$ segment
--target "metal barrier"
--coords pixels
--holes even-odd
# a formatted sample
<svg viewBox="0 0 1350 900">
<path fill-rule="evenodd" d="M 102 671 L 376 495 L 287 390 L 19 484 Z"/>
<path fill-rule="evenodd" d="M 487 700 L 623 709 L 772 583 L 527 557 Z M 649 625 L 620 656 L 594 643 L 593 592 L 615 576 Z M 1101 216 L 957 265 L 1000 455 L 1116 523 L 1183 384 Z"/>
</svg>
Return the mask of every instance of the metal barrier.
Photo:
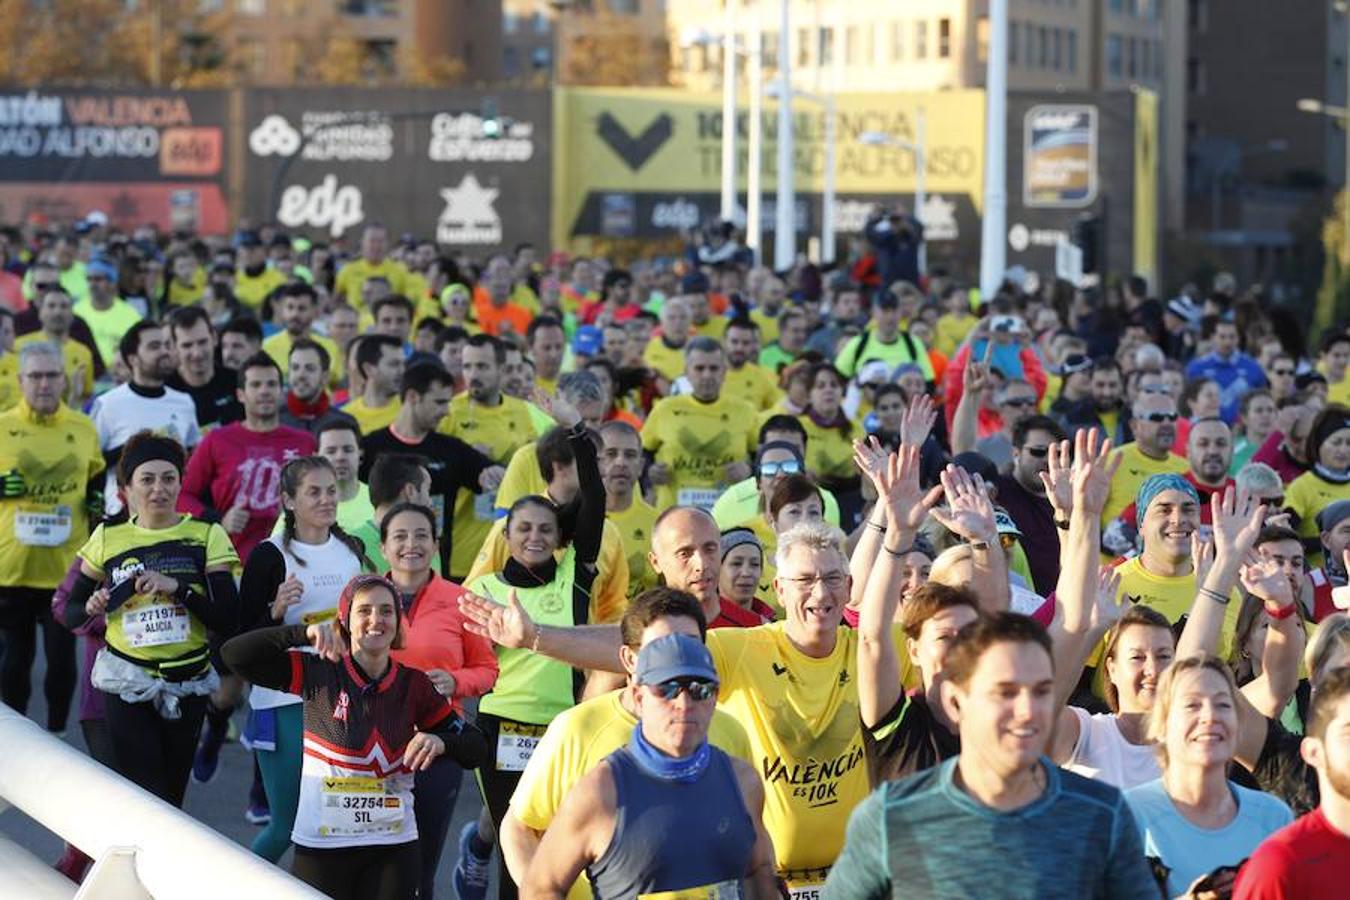
<svg viewBox="0 0 1350 900">
<path fill-rule="evenodd" d="M 10 804 L 95 859 L 95 864 L 79 889 L 26 850 L 10 842 L 0 840 L 0 897 L 42 900 L 73 897 L 77 900 L 174 900 L 253 897 L 275 900 L 321 900 L 323 895 L 211 829 L 82 754 L 7 707 L 0 704 L 0 809 Z"/>
</svg>

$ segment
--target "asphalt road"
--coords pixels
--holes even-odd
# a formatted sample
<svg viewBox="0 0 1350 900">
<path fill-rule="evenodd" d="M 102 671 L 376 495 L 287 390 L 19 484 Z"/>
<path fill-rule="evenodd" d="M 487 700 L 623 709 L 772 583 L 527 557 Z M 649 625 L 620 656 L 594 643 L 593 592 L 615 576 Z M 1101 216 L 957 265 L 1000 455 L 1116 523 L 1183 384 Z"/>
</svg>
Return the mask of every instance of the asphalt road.
<svg viewBox="0 0 1350 900">
<path fill-rule="evenodd" d="M 209 783 L 189 782 L 184 811 L 247 848 L 260 828 L 248 823 L 243 815 L 252 779 L 252 755 L 236 742 L 230 742 L 222 749 L 218 771 Z M 451 885 L 451 874 L 457 855 L 457 838 L 463 824 L 479 815 L 481 802 L 473 777 L 466 773 L 438 872 L 435 900 L 453 900 L 455 894 Z M 11 808 L 0 813 L 0 833 L 29 850 L 41 859 L 55 862 L 62 854 L 64 845 L 60 839 L 17 810 Z M 42 675 L 45 667 L 39 640 L 39 657 L 33 673 L 34 695 L 29 704 L 28 715 L 39 722 L 45 722 L 45 703 L 42 691 Z M 78 710 L 78 698 L 64 739 L 71 745 L 85 752 L 85 744 L 76 717 Z M 289 850 L 279 864 L 289 868 L 291 854 Z M 236 725 L 243 728 L 244 712 L 236 714 Z M 495 886 L 489 886 L 489 897 L 495 896 Z"/>
</svg>

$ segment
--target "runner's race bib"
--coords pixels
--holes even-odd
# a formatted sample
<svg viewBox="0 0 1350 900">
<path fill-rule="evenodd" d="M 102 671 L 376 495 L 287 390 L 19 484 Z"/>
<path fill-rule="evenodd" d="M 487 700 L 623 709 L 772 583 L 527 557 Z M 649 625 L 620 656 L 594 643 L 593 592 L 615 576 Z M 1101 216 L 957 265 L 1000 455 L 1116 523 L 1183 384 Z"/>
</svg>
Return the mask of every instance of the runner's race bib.
<svg viewBox="0 0 1350 900">
<path fill-rule="evenodd" d="M 189 639 L 190 618 L 186 607 L 171 600 L 161 600 L 123 613 L 122 628 L 129 645 L 134 648 L 147 648 L 184 642 Z"/>
<path fill-rule="evenodd" d="M 500 725 L 497 743 L 496 766 L 497 771 L 520 772 L 524 770 L 545 731 L 545 727 L 502 721 Z"/>
<path fill-rule="evenodd" d="M 403 830 L 404 814 L 402 798 L 388 790 L 385 779 L 371 776 L 325 777 L 321 782 L 321 796 L 319 832 L 320 836 L 343 837 L 397 834 Z"/>
<path fill-rule="evenodd" d="M 820 900 L 821 895 L 824 885 L 824 881 L 807 884 L 789 885 L 789 894 L 790 900 Z"/>
<path fill-rule="evenodd" d="M 677 491 L 677 503 L 682 506 L 691 506 L 706 510 L 711 510 L 721 493 L 717 488 L 684 488 Z"/>
<path fill-rule="evenodd" d="M 17 540 L 23 545 L 33 547 L 56 547 L 64 545 L 69 539 L 72 529 L 72 515 L 68 507 L 58 507 L 50 512 L 15 512 L 14 531 Z"/>
</svg>

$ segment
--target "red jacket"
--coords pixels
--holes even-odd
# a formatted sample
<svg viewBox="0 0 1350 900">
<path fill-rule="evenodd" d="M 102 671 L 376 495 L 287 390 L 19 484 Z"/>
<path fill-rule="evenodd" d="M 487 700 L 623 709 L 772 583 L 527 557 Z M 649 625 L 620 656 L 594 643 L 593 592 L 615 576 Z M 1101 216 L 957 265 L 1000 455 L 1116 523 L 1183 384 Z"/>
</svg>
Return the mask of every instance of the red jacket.
<svg viewBox="0 0 1350 900">
<path fill-rule="evenodd" d="M 467 592 L 462 588 L 432 571 L 430 580 L 417 594 L 403 618 L 402 630 L 403 648 L 392 651 L 391 658 L 403 664 L 423 671 L 439 669 L 449 672 L 456 680 L 451 704 L 462 715 L 464 698 L 481 696 L 491 690 L 498 676 L 499 668 L 497 659 L 489 639 L 468 632 L 464 627 L 464 618 L 458 607 L 458 599 Z"/>
</svg>

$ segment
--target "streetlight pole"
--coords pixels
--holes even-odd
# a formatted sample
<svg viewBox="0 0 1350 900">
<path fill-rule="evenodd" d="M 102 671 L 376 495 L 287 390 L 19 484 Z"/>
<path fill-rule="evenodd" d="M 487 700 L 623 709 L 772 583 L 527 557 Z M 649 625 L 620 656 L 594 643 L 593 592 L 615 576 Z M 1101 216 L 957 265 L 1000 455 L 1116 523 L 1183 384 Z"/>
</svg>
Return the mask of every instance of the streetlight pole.
<svg viewBox="0 0 1350 900">
<path fill-rule="evenodd" d="M 729 0 L 724 3 L 723 33 L 721 45 L 723 66 L 722 103 L 721 187 L 720 216 L 724 221 L 734 221 L 736 206 L 736 64 L 735 19 L 734 4 Z"/>
<path fill-rule="evenodd" d="M 1008 0 L 989 0 L 990 35 L 986 90 L 985 176 L 980 283 L 981 294 L 985 300 L 991 299 L 1001 282 L 1006 269 L 1006 129 L 1007 84 Z"/>
<path fill-rule="evenodd" d="M 746 234 L 746 242 L 757 263 L 761 261 L 760 250 L 762 235 L 761 213 L 762 131 L 762 26 L 758 6 L 752 16 L 748 62 L 749 70 L 749 114 Z"/>
<path fill-rule="evenodd" d="M 790 48 L 791 34 L 790 0 L 780 0 L 778 57 L 779 95 L 777 149 L 777 195 L 776 200 L 775 267 L 783 271 L 791 269 L 795 262 L 796 239 L 795 234 L 794 141 L 792 126 L 792 93 Z"/>
</svg>

